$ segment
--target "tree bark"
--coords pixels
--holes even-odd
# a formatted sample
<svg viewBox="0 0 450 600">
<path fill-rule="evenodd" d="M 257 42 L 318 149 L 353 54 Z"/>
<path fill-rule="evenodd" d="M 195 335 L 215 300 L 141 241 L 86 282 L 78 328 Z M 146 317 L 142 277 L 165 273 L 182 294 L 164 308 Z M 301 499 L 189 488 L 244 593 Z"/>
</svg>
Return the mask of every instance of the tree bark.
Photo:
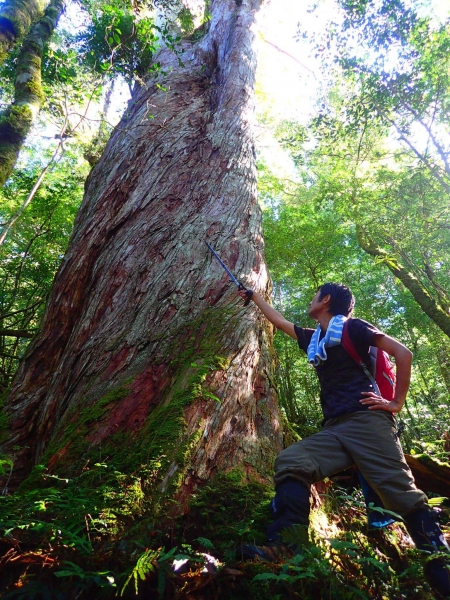
<svg viewBox="0 0 450 600">
<path fill-rule="evenodd" d="M 210 30 L 200 42 L 184 45 L 183 67 L 167 48 L 158 57 L 168 76 L 136 89 L 125 115 L 87 181 L 86 192 L 67 253 L 55 281 L 42 328 L 22 362 L 6 406 L 12 433 L 2 451 L 9 453 L 17 445 L 12 485 L 25 477 L 35 463 L 42 462 L 58 472 L 84 464 L 86 460 L 110 457 L 118 467 L 131 472 L 152 473 L 152 492 L 175 492 L 181 505 L 193 489 L 216 473 L 242 466 L 247 473 L 267 481 L 271 478 L 273 460 L 282 443 L 276 395 L 271 383 L 273 370 L 272 329 L 252 305 L 246 308 L 204 242 L 208 239 L 231 269 L 250 286 L 267 295 L 271 288 L 263 256 L 260 210 L 257 203 L 253 131 L 256 16 L 261 0 L 212 0 Z"/>
<path fill-rule="evenodd" d="M 433 459 L 429 456 L 425 454 L 414 456 L 405 454 L 405 458 L 413 474 L 417 485 L 420 489 L 439 494 L 446 497 L 450 497 L 450 467 L 448 463 L 441 463 Z"/>
<path fill-rule="evenodd" d="M 31 25 L 43 16 L 45 10 L 49 3 L 49 0 L 7 0 L 3 4 L 0 10 L 0 65 L 6 58 L 8 53 L 15 43 L 23 38 L 28 31 Z"/>
<path fill-rule="evenodd" d="M 446 335 L 450 337 L 450 314 L 432 297 L 428 291 L 417 278 L 394 257 L 385 250 L 377 245 L 369 236 L 362 226 L 357 226 L 357 236 L 358 242 L 362 249 L 369 254 L 377 258 L 382 259 L 393 275 L 399 279 L 411 293 L 417 303 L 421 308 Z"/>
<path fill-rule="evenodd" d="M 40 109 L 43 97 L 41 82 L 41 74 L 43 50 L 52 35 L 64 8 L 64 0 L 52 0 L 45 12 L 44 16 L 35 23 L 23 41 L 17 62 L 15 82 L 15 93 L 14 102 L 0 114 L 0 187 L 4 185 L 12 172 L 23 144 Z"/>
</svg>

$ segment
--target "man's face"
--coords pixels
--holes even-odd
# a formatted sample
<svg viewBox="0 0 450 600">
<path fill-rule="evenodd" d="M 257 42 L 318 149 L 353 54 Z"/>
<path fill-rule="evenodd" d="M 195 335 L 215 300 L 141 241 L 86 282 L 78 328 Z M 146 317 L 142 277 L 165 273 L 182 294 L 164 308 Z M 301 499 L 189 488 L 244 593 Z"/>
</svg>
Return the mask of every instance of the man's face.
<svg viewBox="0 0 450 600">
<path fill-rule="evenodd" d="M 327 305 L 329 304 L 330 296 L 329 294 L 324 296 L 320 301 L 319 299 L 320 295 L 320 291 L 318 291 L 310 302 L 308 310 L 308 314 L 312 319 L 316 320 L 320 314 L 324 309 L 327 310 Z"/>
</svg>

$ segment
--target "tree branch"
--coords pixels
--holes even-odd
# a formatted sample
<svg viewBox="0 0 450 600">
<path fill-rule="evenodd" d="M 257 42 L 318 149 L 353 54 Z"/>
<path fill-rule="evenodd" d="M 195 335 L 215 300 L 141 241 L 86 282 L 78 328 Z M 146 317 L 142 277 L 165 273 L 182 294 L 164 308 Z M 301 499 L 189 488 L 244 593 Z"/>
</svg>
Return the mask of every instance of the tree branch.
<svg viewBox="0 0 450 600">
<path fill-rule="evenodd" d="M 26 330 L 3 329 L 2 329 L 0 329 L 0 335 L 3 336 L 11 337 L 24 338 L 31 338 L 35 336 L 35 332 L 30 332 Z"/>
<path fill-rule="evenodd" d="M 278 46 L 272 42 L 268 40 L 261 34 L 263 41 L 274 48 L 278 51 L 284 54 L 293 60 L 302 67 L 306 70 L 309 71 L 316 79 L 316 76 L 314 72 L 300 61 L 294 56 L 288 52 Z"/>
<path fill-rule="evenodd" d="M 435 300 L 424 287 L 418 279 L 411 273 L 394 257 L 385 250 L 377 246 L 366 231 L 361 225 L 357 225 L 356 232 L 359 245 L 367 253 L 382 261 L 389 269 L 405 286 L 411 293 L 418 304 L 422 309 L 447 336 L 450 337 L 450 316 Z"/>
<path fill-rule="evenodd" d="M 425 156 L 418 151 L 412 143 L 403 133 L 395 122 L 391 119 L 385 116 L 387 120 L 396 130 L 400 137 L 400 140 L 404 141 L 414 153 L 424 164 L 439 182 L 445 190 L 446 192 L 450 194 L 450 185 L 445 181 L 437 170 L 435 166 L 433 166 Z"/>
<path fill-rule="evenodd" d="M 17 314 L 25 312 L 31 310 L 38 305 L 42 303 L 43 299 L 40 299 L 34 303 L 26 308 L 10 312 L 11 313 L 0 314 L 0 319 L 4 319 Z"/>
</svg>

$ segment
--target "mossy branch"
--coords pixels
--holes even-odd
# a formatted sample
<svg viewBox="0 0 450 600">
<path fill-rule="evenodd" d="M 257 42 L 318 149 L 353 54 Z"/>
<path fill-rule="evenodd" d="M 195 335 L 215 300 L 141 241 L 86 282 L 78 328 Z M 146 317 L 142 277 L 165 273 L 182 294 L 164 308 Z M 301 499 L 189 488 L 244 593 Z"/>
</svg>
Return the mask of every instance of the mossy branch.
<svg viewBox="0 0 450 600">
<path fill-rule="evenodd" d="M 64 0 L 53 0 L 47 8 L 43 17 L 33 25 L 28 35 L 24 38 L 17 62 L 15 85 L 15 93 L 14 102 L 0 114 L 0 186 L 3 186 L 10 175 L 16 163 L 21 148 L 41 107 L 43 96 L 41 81 L 41 71 L 43 50 L 52 35 L 64 8 Z"/>
<path fill-rule="evenodd" d="M 43 16 L 45 10 L 49 4 L 49 0 L 6 0 L 0 10 L 0 64 L 3 63 L 12 47 L 25 36 L 31 26 Z"/>
<path fill-rule="evenodd" d="M 367 232 L 362 226 L 357 226 L 356 230 L 358 242 L 361 248 L 369 254 L 383 261 L 396 278 L 400 280 L 411 293 L 417 303 L 422 309 L 449 338 L 450 336 L 450 316 L 430 294 L 419 280 L 399 261 L 385 250 L 377 245 Z"/>
</svg>

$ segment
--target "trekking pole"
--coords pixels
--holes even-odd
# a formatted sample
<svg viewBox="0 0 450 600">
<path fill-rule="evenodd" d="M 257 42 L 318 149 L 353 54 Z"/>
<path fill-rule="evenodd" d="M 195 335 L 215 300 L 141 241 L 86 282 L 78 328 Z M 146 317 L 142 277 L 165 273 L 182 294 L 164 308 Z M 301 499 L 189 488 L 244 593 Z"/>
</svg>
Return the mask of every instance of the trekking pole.
<svg viewBox="0 0 450 600">
<path fill-rule="evenodd" d="M 249 304 L 253 294 L 252 290 L 247 288 L 240 282 L 236 278 L 227 267 L 212 247 L 205 241 L 208 248 L 229 276 L 232 282 L 235 283 L 240 291 L 245 290 L 247 297 L 243 305 L 246 306 Z"/>
</svg>

